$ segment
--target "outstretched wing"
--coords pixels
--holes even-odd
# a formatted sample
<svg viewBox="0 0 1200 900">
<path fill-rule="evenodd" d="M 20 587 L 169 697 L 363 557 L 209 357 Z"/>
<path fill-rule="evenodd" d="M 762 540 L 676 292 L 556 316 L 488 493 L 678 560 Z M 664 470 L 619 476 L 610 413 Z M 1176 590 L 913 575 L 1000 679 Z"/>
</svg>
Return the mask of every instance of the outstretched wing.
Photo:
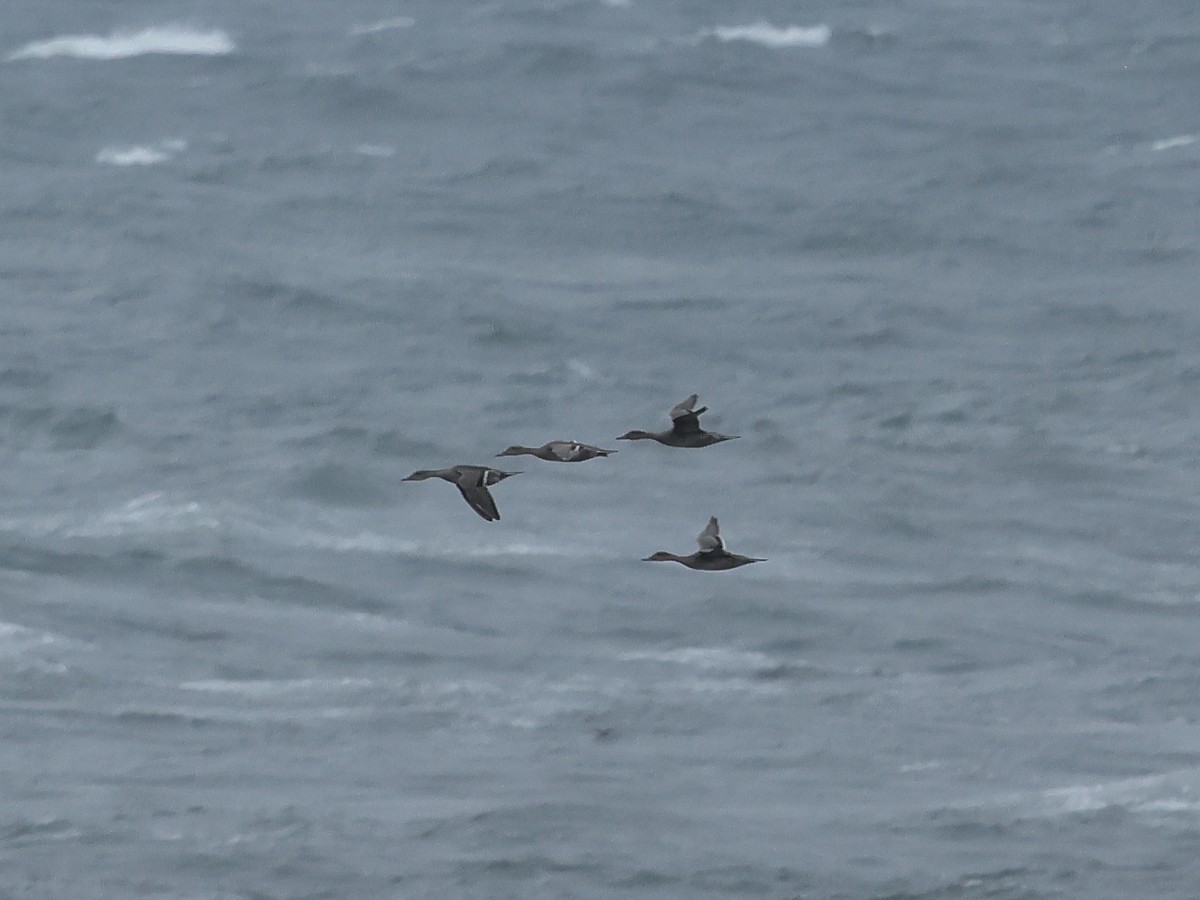
<svg viewBox="0 0 1200 900">
<path fill-rule="evenodd" d="M 682 401 L 672 408 L 669 413 L 669 416 L 673 421 L 680 417 L 693 414 L 693 408 L 698 399 L 698 394 L 693 394 L 686 399 Z"/>
<path fill-rule="evenodd" d="M 459 489 L 466 502 L 482 517 L 488 521 L 497 521 L 500 517 L 493 498 L 487 490 L 481 486 L 469 488 L 459 485 Z"/>
<path fill-rule="evenodd" d="M 710 553 L 724 550 L 724 545 L 719 533 L 719 527 L 717 517 L 711 517 L 708 524 L 704 530 L 698 535 L 697 540 L 701 553 Z"/>
<path fill-rule="evenodd" d="M 483 472 L 473 471 L 464 472 L 456 484 L 467 504 L 483 518 L 488 521 L 494 521 L 499 520 L 500 516 L 493 498 L 484 484 L 487 470 Z"/>
<path fill-rule="evenodd" d="M 698 399 L 698 394 L 693 394 L 670 410 L 669 415 L 672 421 L 674 431 L 678 433 L 692 433 L 700 430 L 698 419 L 700 414 L 706 411 L 707 407 L 702 407 L 698 410 L 693 408 Z"/>
</svg>

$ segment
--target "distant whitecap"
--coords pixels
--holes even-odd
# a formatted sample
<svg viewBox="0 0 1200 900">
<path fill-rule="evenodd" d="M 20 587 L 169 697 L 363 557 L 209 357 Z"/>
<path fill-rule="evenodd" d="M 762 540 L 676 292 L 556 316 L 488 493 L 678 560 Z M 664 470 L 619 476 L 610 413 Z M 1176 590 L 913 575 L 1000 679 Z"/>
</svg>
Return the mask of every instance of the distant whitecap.
<svg viewBox="0 0 1200 900">
<path fill-rule="evenodd" d="M 101 149 L 94 158 L 97 163 L 124 167 L 135 166 L 149 166 L 169 160 L 172 156 L 186 149 L 186 142 L 179 140 L 165 140 L 153 145 L 135 145 L 123 147 L 112 146 Z"/>
<path fill-rule="evenodd" d="M 715 646 L 717 647 L 685 647 L 655 650 L 636 651 L 620 654 L 620 658 L 627 661 L 645 661 L 680 664 L 708 670 L 720 670 L 732 672 L 755 672 L 777 667 L 780 663 L 765 654 L 755 651 L 746 651 L 733 648 Z"/>
<path fill-rule="evenodd" d="M 825 24 L 809 27 L 794 26 L 776 27 L 765 21 L 761 21 L 743 26 L 714 27 L 701 32 L 699 38 L 714 38 L 722 42 L 743 41 L 754 43 L 774 49 L 797 47 L 822 47 L 828 43 L 832 34 L 831 28 Z"/>
<path fill-rule="evenodd" d="M 94 159 L 97 163 L 121 166 L 145 166 L 157 164 L 170 158 L 168 153 L 153 147 L 142 146 L 120 147 L 108 147 L 99 151 Z"/>
<path fill-rule="evenodd" d="M 355 26 L 348 31 L 351 36 L 360 36 L 392 30 L 411 28 L 415 23 L 415 19 L 405 16 L 384 19 L 370 24 Z"/>
<path fill-rule="evenodd" d="M 51 533 L 58 533 L 66 537 L 92 539 L 131 535 L 153 534 L 158 535 L 218 530 L 224 524 L 218 509 L 193 501 L 176 501 L 159 490 L 135 498 L 116 508 L 81 517 L 71 515 L 44 519 L 39 524 Z"/>
<path fill-rule="evenodd" d="M 169 154 L 151 147 L 141 146 L 135 146 L 126 148 L 109 147 L 98 151 L 95 162 L 119 166 L 148 166 L 164 161 L 169 158 Z"/>
<path fill-rule="evenodd" d="M 218 56 L 231 54 L 236 46 L 225 32 L 218 30 L 200 30 L 179 26 L 161 26 L 134 32 L 115 32 L 109 36 L 91 35 L 70 35 L 30 43 L 8 55 L 7 60 L 40 59 L 62 56 L 93 60 L 112 60 L 151 54 Z"/>
<path fill-rule="evenodd" d="M 341 677 L 333 678 L 259 679 L 235 680 L 216 678 L 183 682 L 178 686 L 182 689 L 195 692 L 242 695 L 248 698 L 263 699 L 289 694 L 307 694 L 363 690 L 374 686 L 375 682 L 367 678 Z"/>
<path fill-rule="evenodd" d="M 1195 810 L 1194 792 L 1197 781 L 1197 769 L 1191 768 L 1157 774 L 1074 785 L 1044 790 L 1040 795 L 1046 814 L 1074 814 L 1121 807 L 1136 812 L 1162 812 L 1164 804 L 1172 806 L 1174 801 L 1186 801 L 1187 808 Z"/>
<path fill-rule="evenodd" d="M 1163 151 L 1191 145 L 1200 140 L 1200 135 L 1194 134 L 1186 134 L 1153 142 L 1150 147 L 1154 151 Z"/>
</svg>

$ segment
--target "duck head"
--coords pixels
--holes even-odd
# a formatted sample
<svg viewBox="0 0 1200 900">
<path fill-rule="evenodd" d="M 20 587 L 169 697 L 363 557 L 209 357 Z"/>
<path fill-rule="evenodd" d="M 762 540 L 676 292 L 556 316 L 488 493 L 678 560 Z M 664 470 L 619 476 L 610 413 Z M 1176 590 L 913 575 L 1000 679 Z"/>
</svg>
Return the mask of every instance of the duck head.
<svg viewBox="0 0 1200 900">
<path fill-rule="evenodd" d="M 641 561 L 676 561 L 679 559 L 676 555 L 666 551 L 659 551 L 644 559 Z"/>
</svg>

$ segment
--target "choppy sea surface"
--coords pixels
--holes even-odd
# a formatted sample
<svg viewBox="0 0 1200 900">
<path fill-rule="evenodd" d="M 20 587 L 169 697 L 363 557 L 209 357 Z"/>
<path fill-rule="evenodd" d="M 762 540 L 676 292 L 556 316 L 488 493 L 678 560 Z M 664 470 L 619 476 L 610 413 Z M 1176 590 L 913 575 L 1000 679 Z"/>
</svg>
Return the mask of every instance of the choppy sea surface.
<svg viewBox="0 0 1200 900">
<path fill-rule="evenodd" d="M 503 0 L 488 3 L 51 1 L 5 8 L 0 74 L 0 898 L 1083 898 L 1200 897 L 1200 301 L 1200 17 L 1193 2 L 782 2 Z M 402 483 L 413 469 L 498 461 L 523 473 L 492 488 L 503 519 L 487 524 L 444 482 Z M 667 409 L 698 391 L 704 424 L 742 439 L 695 451 L 612 440 L 629 429 L 665 427 Z M 730 549 L 769 561 L 723 574 L 641 562 L 656 549 L 688 554 L 714 514 Z M 504 446 L 576 437 L 620 452 L 582 465 L 493 457 Z"/>
</svg>

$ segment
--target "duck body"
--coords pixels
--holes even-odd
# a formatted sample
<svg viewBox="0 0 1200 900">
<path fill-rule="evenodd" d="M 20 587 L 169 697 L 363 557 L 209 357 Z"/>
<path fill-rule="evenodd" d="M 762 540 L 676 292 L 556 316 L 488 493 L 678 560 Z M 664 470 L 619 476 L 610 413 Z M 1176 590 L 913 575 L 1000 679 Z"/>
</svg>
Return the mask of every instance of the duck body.
<svg viewBox="0 0 1200 900">
<path fill-rule="evenodd" d="M 403 481 L 418 481 L 436 477 L 455 485 L 471 508 L 487 521 L 498 521 L 500 516 L 494 500 L 487 488 L 519 472 L 508 472 L 488 467 L 469 465 L 457 465 L 447 468 L 435 470 L 419 470 L 404 478 Z"/>
<path fill-rule="evenodd" d="M 680 448 L 690 448 L 703 447 L 740 437 L 702 431 L 691 433 L 680 434 L 673 430 L 669 430 L 661 432 L 648 432 L 637 430 L 633 430 L 617 438 L 619 440 L 654 440 L 666 446 Z"/>
<path fill-rule="evenodd" d="M 642 561 L 674 561 L 694 570 L 709 571 L 723 571 L 766 560 L 728 552 L 719 533 L 719 525 L 716 517 L 711 517 L 707 526 L 696 539 L 700 549 L 696 552 L 685 557 L 666 551 L 658 551 Z"/>
<path fill-rule="evenodd" d="M 672 408 L 669 413 L 673 426 L 665 431 L 651 432 L 640 430 L 632 430 L 616 439 L 623 440 L 654 440 L 666 446 L 681 448 L 690 448 L 703 447 L 740 437 L 704 431 L 699 424 L 699 416 L 706 411 L 708 407 L 694 408 L 698 398 L 698 394 L 694 394 Z"/>
<path fill-rule="evenodd" d="M 496 456 L 530 455 L 547 461 L 558 462 L 577 462 L 606 457 L 618 451 L 605 449 L 571 440 L 554 440 L 535 448 L 517 445 L 511 446 Z"/>
<path fill-rule="evenodd" d="M 642 561 L 674 561 L 694 570 L 709 571 L 723 571 L 766 560 L 758 558 L 753 558 L 724 551 L 697 552 L 686 556 L 681 556 L 664 551 L 659 551 Z"/>
</svg>

